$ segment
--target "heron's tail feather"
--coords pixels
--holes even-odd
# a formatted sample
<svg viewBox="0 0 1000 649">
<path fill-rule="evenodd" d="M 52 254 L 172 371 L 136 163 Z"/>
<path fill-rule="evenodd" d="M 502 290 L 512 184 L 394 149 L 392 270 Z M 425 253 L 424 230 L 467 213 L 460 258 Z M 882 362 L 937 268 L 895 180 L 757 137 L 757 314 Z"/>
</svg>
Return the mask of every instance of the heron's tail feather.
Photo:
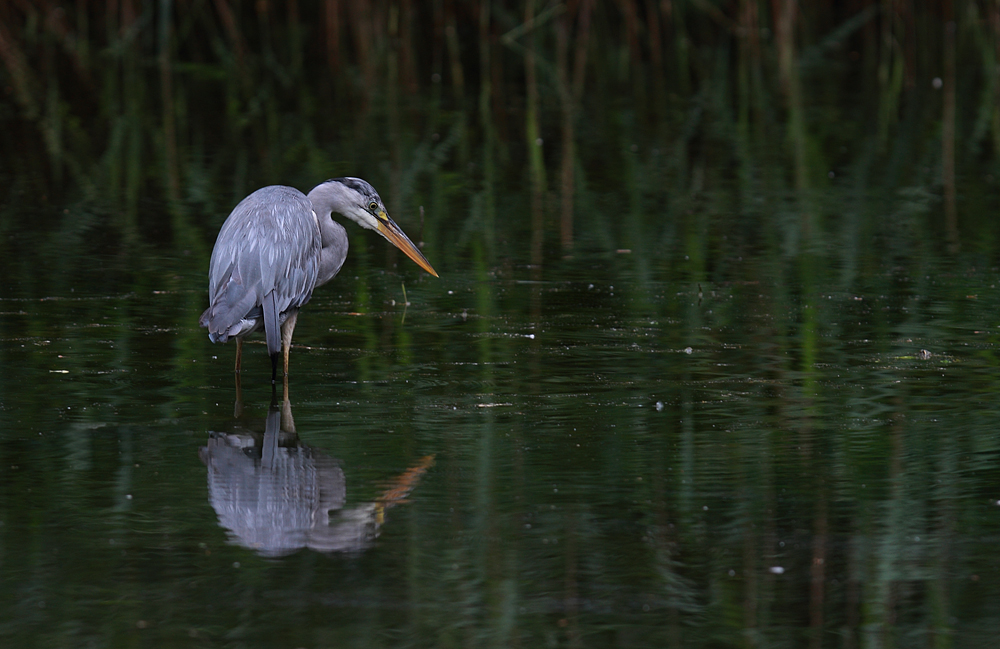
<svg viewBox="0 0 1000 649">
<path fill-rule="evenodd" d="M 254 311 L 254 295 L 249 292 L 234 303 L 223 299 L 218 299 L 199 317 L 199 326 L 209 329 L 209 338 L 214 343 L 220 342 L 225 343 L 231 337 L 243 335 L 253 330 L 259 326 L 258 321 L 260 310 L 258 306 L 256 315 Z"/>
<path fill-rule="evenodd" d="M 212 314 L 213 307 L 208 307 L 201 315 L 199 319 L 199 326 L 203 328 L 209 328 L 209 338 L 212 343 L 225 342 L 229 339 L 224 332 L 221 334 L 215 331 L 211 330 Z"/>
<path fill-rule="evenodd" d="M 276 300 L 275 292 L 272 291 L 263 298 L 262 302 L 265 334 L 269 355 L 273 356 L 281 351 L 281 338 L 278 307 Z"/>
</svg>

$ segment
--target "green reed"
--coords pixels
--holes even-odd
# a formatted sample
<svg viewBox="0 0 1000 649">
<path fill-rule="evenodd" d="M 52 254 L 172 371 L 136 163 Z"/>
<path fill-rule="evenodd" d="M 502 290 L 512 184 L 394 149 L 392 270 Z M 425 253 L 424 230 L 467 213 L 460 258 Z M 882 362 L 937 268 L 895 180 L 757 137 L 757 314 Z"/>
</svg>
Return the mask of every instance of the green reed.
<svg viewBox="0 0 1000 649">
<path fill-rule="evenodd" d="M 261 184 L 281 182 L 307 186 L 336 173 L 371 176 L 403 218 L 415 213 L 417 195 L 406 190 L 401 175 L 429 134 L 456 129 L 458 147 L 435 169 L 409 171 L 429 184 L 434 174 L 449 174 L 470 187 L 514 187 L 530 208 L 512 219 L 493 220 L 501 199 L 491 190 L 483 196 L 487 227 L 479 230 L 492 254 L 515 254 L 536 265 L 559 250 L 566 254 L 588 236 L 578 214 L 589 191 L 610 202 L 630 201 L 620 169 L 633 167 L 616 143 L 631 139 L 672 155 L 673 166 L 648 171 L 663 180 L 645 196 L 651 203 L 684 202 L 725 182 L 718 163 L 737 154 L 746 180 L 796 192 L 802 201 L 794 239 L 807 248 L 825 228 L 815 197 L 848 144 L 852 151 L 874 140 L 868 169 L 890 168 L 892 183 L 930 164 L 942 189 L 944 213 L 935 220 L 953 246 L 975 225 L 960 217 L 961 183 L 980 181 L 973 168 L 995 169 L 1000 126 L 996 63 L 1000 46 L 997 3 L 969 1 L 928 8 L 906 1 L 871 0 L 849 10 L 833 2 L 661 2 L 572 0 L 563 4 L 438 1 L 427 7 L 409 2 L 202 3 L 156 3 L 7 5 L 0 12 L 4 172 L 57 204 L 78 201 L 97 203 L 116 216 L 107 223 L 125 246 L 156 243 L 165 233 L 174 244 L 206 254 L 212 234 L 234 201 Z M 610 222 L 606 251 L 624 247 L 637 236 L 654 241 L 675 228 L 668 212 L 645 218 L 641 232 Z M 437 238 L 470 211 L 468 192 L 427 212 L 428 240 Z M 168 233 L 149 225 L 160 217 L 147 200 L 170 213 Z M 513 242 L 508 250 L 496 250 L 496 240 Z"/>
</svg>

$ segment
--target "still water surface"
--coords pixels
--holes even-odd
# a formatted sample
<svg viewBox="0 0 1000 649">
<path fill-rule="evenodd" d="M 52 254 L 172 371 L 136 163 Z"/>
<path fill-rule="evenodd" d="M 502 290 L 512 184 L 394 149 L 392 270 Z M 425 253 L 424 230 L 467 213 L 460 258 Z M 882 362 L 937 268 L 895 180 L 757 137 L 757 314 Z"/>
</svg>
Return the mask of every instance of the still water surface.
<svg viewBox="0 0 1000 649">
<path fill-rule="evenodd" d="M 928 645 L 937 637 L 972 647 L 994 634 L 1000 600 L 995 549 L 1000 530 L 1000 411 L 997 404 L 997 271 L 966 260 L 907 270 L 874 262 L 846 288 L 782 288 L 769 261 L 735 259 L 731 280 L 640 282 L 625 255 L 566 260 L 537 280 L 529 268 L 443 273 L 439 281 L 403 267 L 401 275 L 349 264 L 342 277 L 318 291 L 301 316 L 292 357 L 289 403 L 272 405 L 268 360 L 262 341 L 245 347 L 242 404 L 234 404 L 233 345 L 211 345 L 196 321 L 205 300 L 204 271 L 181 256 L 129 261 L 99 256 L 80 259 L 78 272 L 40 288 L 11 281 L 0 303 L 4 375 L 0 438 L 0 631 L 4 646 L 738 646 L 746 643 L 837 646 Z"/>
</svg>

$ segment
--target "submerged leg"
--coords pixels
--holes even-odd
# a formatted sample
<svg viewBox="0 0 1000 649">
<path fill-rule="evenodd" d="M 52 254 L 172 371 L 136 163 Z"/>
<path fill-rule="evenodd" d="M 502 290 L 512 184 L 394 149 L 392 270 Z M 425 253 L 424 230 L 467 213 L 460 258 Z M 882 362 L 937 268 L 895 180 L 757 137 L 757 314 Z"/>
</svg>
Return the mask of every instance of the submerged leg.
<svg viewBox="0 0 1000 649">
<path fill-rule="evenodd" d="M 286 433 L 295 434 L 296 432 L 294 421 L 292 415 L 290 402 L 288 401 L 287 395 L 281 405 L 281 431 Z"/>
<path fill-rule="evenodd" d="M 239 419 L 242 415 L 244 405 L 241 384 L 241 376 L 238 370 L 235 374 L 235 386 L 236 394 L 234 406 L 234 417 Z"/>
</svg>

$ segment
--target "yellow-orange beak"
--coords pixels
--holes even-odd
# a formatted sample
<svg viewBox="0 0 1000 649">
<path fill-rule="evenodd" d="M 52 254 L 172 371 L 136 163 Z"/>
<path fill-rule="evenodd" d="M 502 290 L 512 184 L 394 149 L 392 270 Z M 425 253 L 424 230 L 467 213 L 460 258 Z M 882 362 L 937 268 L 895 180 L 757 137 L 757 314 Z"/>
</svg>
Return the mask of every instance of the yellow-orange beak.
<svg viewBox="0 0 1000 649">
<path fill-rule="evenodd" d="M 379 210 L 377 221 L 377 232 L 403 252 L 418 265 L 433 276 L 438 277 L 437 273 L 425 257 L 392 219 L 384 211 Z"/>
</svg>

